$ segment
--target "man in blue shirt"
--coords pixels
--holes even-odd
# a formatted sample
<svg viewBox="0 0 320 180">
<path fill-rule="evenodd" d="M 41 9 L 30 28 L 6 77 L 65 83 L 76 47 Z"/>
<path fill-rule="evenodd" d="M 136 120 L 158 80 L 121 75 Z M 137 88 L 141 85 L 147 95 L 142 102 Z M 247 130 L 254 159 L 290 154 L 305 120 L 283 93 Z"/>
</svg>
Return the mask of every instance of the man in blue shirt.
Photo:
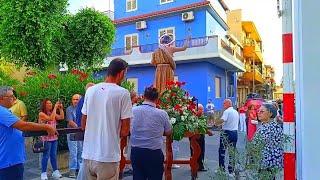
<svg viewBox="0 0 320 180">
<path fill-rule="evenodd" d="M 0 89 L 0 180 L 23 180 L 23 173 L 24 169 L 23 164 L 25 161 L 25 156 L 24 139 L 21 131 L 47 131 L 48 135 L 53 135 L 57 133 L 55 128 L 45 124 L 39 124 L 30 122 L 26 122 L 17 118 L 9 109 L 13 104 L 14 100 L 13 89 L 10 87 L 5 86 L 1 86 Z"/>
<path fill-rule="evenodd" d="M 75 178 L 76 176 L 76 171 L 79 170 L 80 165 L 81 161 L 82 147 L 82 141 L 76 141 L 70 138 L 75 134 L 68 134 L 67 137 L 68 146 L 69 150 L 69 170 L 70 168 L 69 177 L 71 178 Z M 68 127 L 72 128 L 76 128 L 79 127 L 76 123 L 76 111 L 78 102 L 80 98 L 80 94 L 76 94 L 72 96 L 71 104 L 66 110 L 66 119 L 68 122 Z"/>
<path fill-rule="evenodd" d="M 78 127 L 81 127 L 82 112 L 81 112 L 84 102 L 84 96 L 82 96 L 79 101 L 77 105 L 76 112 L 76 123 Z M 85 175 L 84 171 L 83 167 L 84 168 L 82 161 L 81 161 L 79 169 L 79 172 L 77 178 L 79 180 L 84 180 L 86 179 L 86 175 Z M 94 83 L 90 82 L 86 85 L 85 89 L 87 90 L 90 87 L 95 85 Z M 82 153 L 82 146 L 81 147 L 81 155 Z M 82 143 L 80 144 L 82 145 Z"/>
<path fill-rule="evenodd" d="M 79 101 L 77 105 L 76 112 L 76 124 L 79 126 L 77 127 L 81 127 L 81 123 L 82 113 L 81 111 L 84 103 L 84 96 L 82 96 Z M 85 88 L 86 90 L 90 87 L 95 85 L 95 84 L 91 82 L 87 84 Z"/>
</svg>

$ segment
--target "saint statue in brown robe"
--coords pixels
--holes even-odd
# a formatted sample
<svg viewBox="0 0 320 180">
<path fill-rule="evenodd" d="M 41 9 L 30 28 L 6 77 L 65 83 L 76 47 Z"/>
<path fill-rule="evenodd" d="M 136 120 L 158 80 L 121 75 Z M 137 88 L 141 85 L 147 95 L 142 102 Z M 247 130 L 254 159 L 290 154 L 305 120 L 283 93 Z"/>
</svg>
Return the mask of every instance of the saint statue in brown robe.
<svg viewBox="0 0 320 180">
<path fill-rule="evenodd" d="M 165 91 L 166 83 L 174 80 L 174 70 L 176 69 L 176 65 L 173 59 L 173 54 L 176 52 L 183 51 L 187 49 L 188 42 L 187 40 L 183 47 L 176 47 L 172 46 L 172 45 L 174 41 L 172 37 L 174 36 L 168 34 L 164 34 L 164 35 L 160 37 L 160 45 L 158 49 L 152 54 L 152 57 L 151 64 L 155 66 L 156 68 L 155 76 L 154 85 L 158 90 L 160 94 L 164 92 Z"/>
</svg>

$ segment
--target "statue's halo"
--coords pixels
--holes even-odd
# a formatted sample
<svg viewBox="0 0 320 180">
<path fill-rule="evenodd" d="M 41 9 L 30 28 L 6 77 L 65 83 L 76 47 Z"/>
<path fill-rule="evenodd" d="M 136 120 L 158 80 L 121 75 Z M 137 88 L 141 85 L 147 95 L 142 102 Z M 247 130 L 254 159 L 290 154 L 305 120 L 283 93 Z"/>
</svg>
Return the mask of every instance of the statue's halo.
<svg viewBox="0 0 320 180">
<path fill-rule="evenodd" d="M 159 39 L 160 44 L 163 45 L 167 46 L 170 45 L 175 41 L 174 36 L 174 35 L 170 33 L 166 33 L 162 35 Z"/>
</svg>

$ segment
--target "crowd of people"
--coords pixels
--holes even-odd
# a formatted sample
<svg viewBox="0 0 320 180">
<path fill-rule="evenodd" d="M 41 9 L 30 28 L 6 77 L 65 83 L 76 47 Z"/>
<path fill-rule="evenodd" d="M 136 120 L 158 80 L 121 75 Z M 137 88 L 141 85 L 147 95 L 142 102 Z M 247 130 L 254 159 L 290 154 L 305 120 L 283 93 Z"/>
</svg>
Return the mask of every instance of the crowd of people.
<svg viewBox="0 0 320 180">
<path fill-rule="evenodd" d="M 163 136 L 171 136 L 172 129 L 167 112 L 155 107 L 161 93 L 154 87 L 147 87 L 144 92 L 144 102 L 136 107 L 136 94 L 121 87 L 120 83 L 124 80 L 127 72 L 128 65 L 123 59 L 113 59 L 109 65 L 105 82 L 97 84 L 89 83 L 86 87 L 86 92 L 84 96 L 77 94 L 72 95 L 70 106 L 66 107 L 66 116 L 61 100 L 54 103 L 49 99 L 44 99 L 41 104 L 37 123 L 28 122 L 26 107 L 22 101 L 18 100 L 15 91 L 10 87 L 0 87 L 0 180 L 11 179 L 23 180 L 23 174 L 25 158 L 25 146 L 22 131 L 47 131 L 48 136 L 42 136 L 41 140 L 46 143 L 47 149 L 42 153 L 41 166 L 41 180 L 48 179 L 47 166 L 49 158 L 53 172 L 52 176 L 59 179 L 61 175 L 58 169 L 57 158 L 58 134 L 56 130 L 57 123 L 62 120 L 67 120 L 67 127 L 76 128 L 81 127 L 84 132 L 83 138 L 79 138 L 77 134 L 69 134 L 67 138 L 69 153 L 69 176 L 74 178 L 91 180 L 95 179 L 102 180 L 119 180 L 119 163 L 121 158 L 120 149 L 120 137 L 127 137 L 130 133 L 129 151 L 133 173 L 133 180 L 162 179 L 164 169 Z M 235 110 L 230 99 L 225 99 L 223 103 L 224 112 L 220 118 L 214 120 L 214 125 L 221 126 L 219 153 L 219 167 L 225 171 L 225 164 L 226 148 L 236 148 L 238 137 L 238 130 L 243 131 L 250 129 L 247 136 L 249 141 L 265 143 L 262 155 L 261 171 L 269 171 L 273 168 L 281 168 L 283 163 L 282 157 L 283 151 L 280 141 L 283 134 L 276 105 L 268 103 L 262 104 L 258 111 L 253 111 L 255 107 L 249 107 L 249 112 L 243 109 Z M 200 171 L 207 171 L 204 164 L 205 144 L 205 135 L 201 135 L 198 141 L 201 148 L 201 154 L 198 162 Z M 200 114 L 206 112 L 209 119 L 214 119 L 215 107 L 210 98 L 205 111 L 203 105 L 199 104 L 197 109 Z M 234 156 L 229 150 L 229 162 L 227 170 L 230 176 L 234 176 L 235 166 Z M 258 123 L 248 122 L 248 118 Z"/>
</svg>

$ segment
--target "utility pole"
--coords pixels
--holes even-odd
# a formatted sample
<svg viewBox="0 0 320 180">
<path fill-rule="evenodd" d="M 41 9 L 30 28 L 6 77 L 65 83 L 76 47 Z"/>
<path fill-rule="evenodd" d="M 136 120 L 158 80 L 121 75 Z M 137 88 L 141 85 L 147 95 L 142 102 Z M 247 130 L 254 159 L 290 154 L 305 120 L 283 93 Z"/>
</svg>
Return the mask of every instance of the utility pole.
<svg viewBox="0 0 320 180">
<path fill-rule="evenodd" d="M 295 124 L 295 97 L 293 75 L 293 51 L 292 18 L 292 0 L 282 0 L 282 10 L 280 4 L 280 0 L 277 1 L 278 14 L 280 18 L 282 15 L 282 29 L 283 35 L 282 34 L 283 49 L 283 93 L 283 124 L 284 134 L 290 137 L 290 141 L 285 144 L 284 153 L 284 180 L 296 180 L 296 158 L 295 149 L 296 145 L 295 136 L 296 129 Z"/>
</svg>

